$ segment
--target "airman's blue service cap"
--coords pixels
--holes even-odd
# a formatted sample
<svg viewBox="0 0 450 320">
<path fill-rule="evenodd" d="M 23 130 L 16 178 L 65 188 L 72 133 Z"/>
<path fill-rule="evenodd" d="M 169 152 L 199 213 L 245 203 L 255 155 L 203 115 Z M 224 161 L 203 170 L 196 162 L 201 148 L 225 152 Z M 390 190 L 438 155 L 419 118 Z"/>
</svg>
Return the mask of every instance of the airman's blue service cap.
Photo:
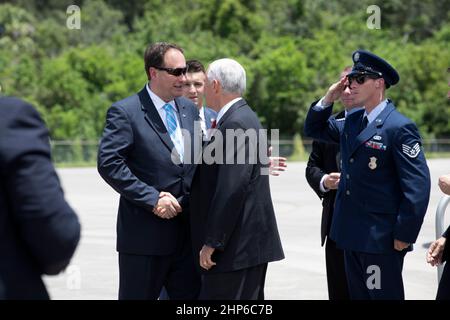
<svg viewBox="0 0 450 320">
<path fill-rule="evenodd" d="M 349 76 L 358 74 L 362 73 L 378 75 L 384 79 L 387 88 L 398 83 L 399 81 L 399 76 L 396 70 L 387 62 L 383 59 L 372 53 L 368 51 L 362 50 L 358 50 L 353 53 L 352 58 L 354 64 L 352 70 L 348 75 Z"/>
</svg>

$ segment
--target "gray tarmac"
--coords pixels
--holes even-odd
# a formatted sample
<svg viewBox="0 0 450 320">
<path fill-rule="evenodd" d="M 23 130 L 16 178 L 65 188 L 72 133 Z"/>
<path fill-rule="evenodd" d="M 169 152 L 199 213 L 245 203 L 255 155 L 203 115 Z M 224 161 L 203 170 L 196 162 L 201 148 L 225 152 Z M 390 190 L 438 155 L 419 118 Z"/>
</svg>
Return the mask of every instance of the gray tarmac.
<svg viewBox="0 0 450 320">
<path fill-rule="evenodd" d="M 98 300 L 117 299 L 118 285 L 118 260 L 115 248 L 117 207 L 119 195 L 103 181 L 95 168 L 58 169 L 59 175 L 68 201 L 78 214 L 82 225 L 82 238 L 70 266 L 58 276 L 43 277 L 52 299 L 93 299 Z M 308 185 L 304 175 L 306 162 L 289 162 L 287 171 L 279 177 L 271 177 L 271 191 L 286 259 L 269 264 L 266 282 L 266 299 L 275 299 L 297 300 L 304 299 L 319 300 L 328 298 L 326 281 L 324 249 L 320 245 L 321 201 Z M 435 216 L 437 206 L 442 194 L 437 186 L 437 180 L 439 176 L 450 172 L 450 159 L 433 159 L 428 161 L 431 173 L 432 185 L 431 197 L 427 213 L 413 252 L 406 254 L 403 273 L 406 299 L 434 299 L 437 288 L 437 270 L 426 263 L 425 256 L 429 243 L 435 239 Z M 446 226 L 450 223 L 450 209 L 447 209 Z"/>
</svg>

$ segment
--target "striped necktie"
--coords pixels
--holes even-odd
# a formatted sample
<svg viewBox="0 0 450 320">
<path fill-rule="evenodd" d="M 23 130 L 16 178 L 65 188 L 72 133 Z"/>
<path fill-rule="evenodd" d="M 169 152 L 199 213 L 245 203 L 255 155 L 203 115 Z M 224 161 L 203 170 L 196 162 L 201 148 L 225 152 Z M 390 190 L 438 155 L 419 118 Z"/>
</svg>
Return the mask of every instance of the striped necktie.
<svg viewBox="0 0 450 320">
<path fill-rule="evenodd" d="M 163 106 L 163 107 L 166 113 L 166 120 L 168 132 L 175 147 L 177 151 L 180 156 L 181 161 L 183 161 L 183 152 L 184 150 L 183 146 L 183 142 L 178 138 L 181 138 L 177 134 L 177 127 L 176 114 L 174 109 L 172 105 L 168 103 Z"/>
</svg>

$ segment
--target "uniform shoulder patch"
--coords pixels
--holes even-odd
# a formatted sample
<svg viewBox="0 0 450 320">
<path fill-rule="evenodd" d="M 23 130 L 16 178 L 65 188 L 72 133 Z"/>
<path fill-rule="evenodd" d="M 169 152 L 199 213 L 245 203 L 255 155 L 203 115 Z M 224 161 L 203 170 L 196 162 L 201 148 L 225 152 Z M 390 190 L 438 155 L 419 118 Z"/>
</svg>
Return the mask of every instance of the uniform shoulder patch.
<svg viewBox="0 0 450 320">
<path fill-rule="evenodd" d="M 407 145 L 403 144 L 402 145 L 402 150 L 404 154 L 411 158 L 416 158 L 419 154 L 421 150 L 419 143 L 416 143 L 415 145 L 411 147 Z"/>
</svg>

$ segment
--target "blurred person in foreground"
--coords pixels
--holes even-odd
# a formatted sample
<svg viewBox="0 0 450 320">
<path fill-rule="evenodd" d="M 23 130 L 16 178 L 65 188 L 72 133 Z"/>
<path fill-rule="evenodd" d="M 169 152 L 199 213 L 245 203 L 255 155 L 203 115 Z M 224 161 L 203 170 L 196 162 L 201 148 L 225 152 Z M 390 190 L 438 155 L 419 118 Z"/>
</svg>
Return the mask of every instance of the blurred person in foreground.
<svg viewBox="0 0 450 320">
<path fill-rule="evenodd" d="M 43 275 L 56 275 L 67 267 L 77 246 L 80 236 L 80 225 L 77 216 L 66 201 L 57 175 L 51 160 L 51 151 L 48 131 L 37 111 L 29 104 L 19 99 L 11 97 L 1 97 L 0 102 L 0 299 L 24 299 L 29 300 L 50 298 L 41 277 Z"/>
</svg>

